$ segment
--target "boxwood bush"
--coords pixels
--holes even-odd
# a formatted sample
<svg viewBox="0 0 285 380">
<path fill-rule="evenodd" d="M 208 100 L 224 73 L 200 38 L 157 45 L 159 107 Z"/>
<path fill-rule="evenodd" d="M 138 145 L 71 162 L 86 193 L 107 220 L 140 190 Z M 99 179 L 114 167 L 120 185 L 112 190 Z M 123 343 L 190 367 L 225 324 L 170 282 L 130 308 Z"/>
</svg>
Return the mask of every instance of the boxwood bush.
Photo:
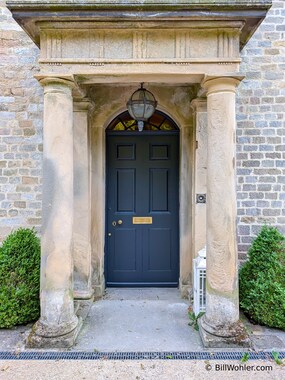
<svg viewBox="0 0 285 380">
<path fill-rule="evenodd" d="M 20 324 L 24 324 L 34 321 L 39 317 L 40 307 L 39 299 L 40 279 L 40 241 L 33 229 L 21 228 L 13 232 L 4 240 L 0 250 L 0 328 L 8 328 Z"/>
<path fill-rule="evenodd" d="M 285 330 L 285 238 L 275 227 L 263 226 L 257 237 L 253 242 L 248 252 L 248 260 L 242 267 L 239 274 L 240 298 L 240 307 L 249 319 L 259 324 L 279 328 Z"/>
</svg>

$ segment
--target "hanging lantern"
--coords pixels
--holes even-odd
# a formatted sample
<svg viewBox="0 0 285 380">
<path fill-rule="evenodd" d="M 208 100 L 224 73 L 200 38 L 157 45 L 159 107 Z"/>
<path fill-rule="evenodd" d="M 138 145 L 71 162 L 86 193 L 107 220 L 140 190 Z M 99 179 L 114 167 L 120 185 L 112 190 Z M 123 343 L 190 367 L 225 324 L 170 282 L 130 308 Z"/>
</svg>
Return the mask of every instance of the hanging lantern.
<svg viewBox="0 0 285 380">
<path fill-rule="evenodd" d="M 153 94 L 144 88 L 143 87 L 143 83 L 141 83 L 141 88 L 135 91 L 132 95 L 127 104 L 128 111 L 132 118 L 138 121 L 138 128 L 140 132 L 142 131 L 144 126 L 144 122 L 148 120 L 152 116 L 155 111 L 157 104 L 157 102 Z"/>
<path fill-rule="evenodd" d="M 193 260 L 194 275 L 193 288 L 194 292 L 193 307 L 193 311 L 197 316 L 201 312 L 206 312 L 206 246 L 198 252 L 198 257 Z"/>
</svg>

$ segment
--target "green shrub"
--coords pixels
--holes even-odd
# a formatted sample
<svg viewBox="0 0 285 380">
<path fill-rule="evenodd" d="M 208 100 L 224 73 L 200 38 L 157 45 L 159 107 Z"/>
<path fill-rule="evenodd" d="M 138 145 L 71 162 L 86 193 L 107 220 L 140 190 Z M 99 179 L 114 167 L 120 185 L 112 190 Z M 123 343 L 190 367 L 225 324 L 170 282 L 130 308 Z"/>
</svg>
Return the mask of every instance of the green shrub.
<svg viewBox="0 0 285 380">
<path fill-rule="evenodd" d="M 25 324 L 36 320 L 39 316 L 40 306 L 39 299 L 40 277 L 40 240 L 36 235 L 34 230 L 21 228 L 16 231 L 11 233 L 4 241 L 2 247 L 0 247 L 0 328 L 8 328 L 20 324 Z"/>
<path fill-rule="evenodd" d="M 276 228 L 272 227 L 264 226 L 257 237 L 253 242 L 248 252 L 248 260 L 242 267 L 239 274 L 240 294 L 240 304 L 241 308 L 250 319 L 259 324 L 279 328 L 285 330 L 285 238 Z"/>
</svg>

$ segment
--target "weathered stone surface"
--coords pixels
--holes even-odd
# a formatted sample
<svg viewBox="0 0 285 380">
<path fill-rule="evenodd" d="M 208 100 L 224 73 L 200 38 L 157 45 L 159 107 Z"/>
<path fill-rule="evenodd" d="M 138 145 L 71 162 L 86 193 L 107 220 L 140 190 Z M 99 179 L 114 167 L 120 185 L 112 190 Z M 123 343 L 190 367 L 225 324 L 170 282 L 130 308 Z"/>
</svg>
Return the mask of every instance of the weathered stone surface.
<svg viewBox="0 0 285 380">
<path fill-rule="evenodd" d="M 43 220 L 41 246 L 41 287 L 40 291 L 41 311 L 40 319 L 33 328 L 33 340 L 29 343 L 38 346 L 47 339 L 67 335 L 67 345 L 73 335 L 73 330 L 77 329 L 78 319 L 74 314 L 73 289 L 73 260 L 72 255 L 73 233 L 73 114 L 72 83 L 61 79 L 46 79 L 40 83 L 44 86 L 44 143 L 43 166 Z M 62 338 L 63 343 L 66 338 Z"/>
<path fill-rule="evenodd" d="M 252 346 L 251 340 L 249 338 L 248 334 L 245 329 L 241 322 L 239 322 L 233 325 L 229 326 L 228 330 L 228 334 L 220 335 L 214 334 L 219 331 L 223 332 L 225 326 L 220 326 L 220 330 L 213 331 L 213 333 L 208 332 L 205 328 L 207 328 L 203 322 L 203 320 L 199 320 L 198 323 L 200 328 L 199 330 L 202 340 L 204 347 L 211 348 L 237 348 L 244 347 L 248 348 Z"/>
<path fill-rule="evenodd" d="M 193 256 L 197 257 L 199 251 L 206 246 L 206 203 L 198 203 L 196 198 L 198 194 L 207 194 L 207 103 L 205 98 L 201 98 L 199 99 L 194 99 L 191 104 L 193 108 L 194 116 L 195 144 L 195 163 L 194 186 L 194 192 L 195 202 L 193 206 L 194 209 L 193 214 L 194 221 L 192 230 L 193 232 Z"/>
<path fill-rule="evenodd" d="M 75 329 L 67 334 L 59 336 L 51 337 L 41 336 L 37 335 L 36 331 L 34 330 L 38 326 L 34 326 L 32 331 L 27 340 L 26 345 L 27 348 L 55 348 L 59 349 L 61 348 L 65 349 L 70 348 L 74 345 L 79 332 L 82 326 L 82 322 L 80 319 Z"/>
<path fill-rule="evenodd" d="M 75 305 L 76 315 L 78 319 L 78 323 L 75 329 L 68 333 L 67 334 L 55 337 L 42 336 L 37 334 L 38 332 L 35 325 L 32 330 L 28 336 L 27 336 L 25 344 L 26 348 L 69 348 L 73 346 L 79 333 L 83 323 L 87 316 L 92 305 L 92 302 L 88 301 L 75 301 Z"/>
<path fill-rule="evenodd" d="M 21 29 L 12 18 L 10 13 L 5 6 L 5 1 L 0 0 L 0 80 L 1 84 L 0 89 L 0 165 L 5 171 L 0 169 L 0 184 L 1 188 L 0 209 L 1 214 L 0 225 L 0 241 L 4 239 L 9 232 L 18 227 L 28 225 L 28 218 L 37 218 L 37 210 L 34 206 L 34 202 L 40 194 L 42 156 L 37 147 L 42 141 L 42 114 L 43 92 L 41 87 L 32 76 L 38 71 L 37 62 L 39 50 L 25 33 Z M 34 183 L 23 185 L 24 177 L 36 178 Z M 35 177 L 31 172 L 35 169 L 39 170 Z M 26 133 L 26 129 L 33 130 L 35 134 Z M 36 226 L 36 230 L 40 232 L 40 222 Z M 15 199 L 15 203 L 8 201 Z"/>
<path fill-rule="evenodd" d="M 206 242 L 207 249 L 206 306 L 206 313 L 203 317 L 201 324 L 203 331 L 222 337 L 230 337 L 235 334 L 236 329 L 232 327 L 237 324 L 239 317 L 238 283 L 237 264 L 236 221 L 235 161 L 235 137 L 236 133 L 235 96 L 236 88 L 242 78 L 234 77 L 206 77 L 202 85 L 207 90 L 207 113 L 208 117 L 207 130 L 207 219 Z"/>
<path fill-rule="evenodd" d="M 71 9 L 76 18 L 84 20 L 96 19 L 101 20 L 113 20 L 115 16 L 123 20 L 130 20 L 153 21 L 154 18 L 163 22 L 175 20 L 176 23 L 185 20 L 196 20 L 200 15 L 201 19 L 207 18 L 207 23 L 211 20 L 221 20 L 230 19 L 243 20 L 242 31 L 240 35 L 240 46 L 243 46 L 254 32 L 258 25 L 265 16 L 271 4 L 271 0 L 231 0 L 227 1 L 205 0 L 201 1 L 197 0 L 192 1 L 180 0 L 175 1 L 167 0 L 159 1 L 144 0 L 142 1 L 138 0 L 127 2 L 123 0 L 117 1 L 112 0 L 108 1 L 80 1 L 67 0 L 63 2 L 44 0 L 29 1 L 10 0 L 7 5 L 15 14 L 15 18 L 35 41 L 39 44 L 40 36 L 39 26 L 37 21 L 49 20 L 56 17 L 60 21 L 69 17 L 68 13 Z M 231 32 L 228 38 L 231 39 Z M 210 48 L 209 44 L 206 49 Z"/>
<path fill-rule="evenodd" d="M 285 175 L 284 167 L 279 166 L 278 159 L 285 145 L 284 134 L 285 121 L 284 90 L 285 86 L 284 65 L 285 45 L 280 27 L 284 26 L 285 21 L 284 17 L 285 5 L 283 1 L 274 0 L 265 20 L 260 26 L 254 36 L 247 44 L 242 52 L 241 72 L 244 72 L 246 77 L 239 87 L 237 97 L 237 130 L 238 134 L 237 149 L 243 156 L 238 157 L 237 161 L 238 175 L 238 182 L 237 189 L 238 199 L 237 203 L 239 214 L 243 214 L 245 218 L 238 217 L 238 226 L 248 226 L 249 231 L 247 235 L 250 239 L 245 242 L 243 236 L 238 235 L 238 246 L 240 255 L 247 252 L 251 240 L 260 229 L 263 223 L 270 223 L 276 226 L 285 234 L 285 226 L 278 220 L 279 210 L 285 207 L 283 196 L 284 191 Z M 264 193 L 264 198 L 268 200 L 272 196 L 281 202 L 282 206 L 265 201 L 261 204 L 259 192 Z M 251 166 L 256 151 L 260 154 L 258 158 L 259 164 Z M 243 173 L 239 168 L 250 167 L 250 173 Z M 258 189 L 247 188 L 251 183 L 257 183 Z M 282 109 L 274 110 L 275 104 L 282 103 Z M 280 172 L 271 171 L 271 168 L 281 168 Z M 276 188 L 276 183 L 281 183 L 282 187 Z M 278 137 L 282 138 L 282 143 L 278 144 Z M 238 140 L 241 138 L 248 138 L 248 141 Z M 252 72 L 260 74 L 252 77 Z M 255 109 L 251 106 L 255 103 Z M 256 136 L 261 138 L 262 142 Z"/>
<path fill-rule="evenodd" d="M 90 299 L 93 294 L 91 283 L 92 270 L 91 259 L 91 217 L 90 213 L 91 205 L 90 182 L 90 155 L 91 151 L 90 146 L 90 133 L 88 121 L 88 110 L 91 103 L 87 100 L 74 102 L 73 122 L 74 138 L 74 213 L 73 240 L 74 279 L 74 297 L 81 299 Z"/>
</svg>

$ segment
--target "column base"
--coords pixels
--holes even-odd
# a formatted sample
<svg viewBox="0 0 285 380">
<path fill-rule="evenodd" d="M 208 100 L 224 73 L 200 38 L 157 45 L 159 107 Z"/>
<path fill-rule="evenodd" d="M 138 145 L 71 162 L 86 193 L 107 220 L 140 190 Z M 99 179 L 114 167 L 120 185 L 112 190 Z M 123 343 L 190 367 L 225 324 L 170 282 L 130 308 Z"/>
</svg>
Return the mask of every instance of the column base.
<svg viewBox="0 0 285 380">
<path fill-rule="evenodd" d="M 179 287 L 181 298 L 189 300 L 191 300 L 191 295 L 192 289 L 191 285 L 187 284 L 188 285 L 182 284 L 184 285 L 180 284 Z"/>
<path fill-rule="evenodd" d="M 99 284 L 95 285 L 93 285 L 94 289 L 94 298 L 95 300 L 98 299 L 102 298 L 104 294 L 105 290 L 105 281 L 103 281 Z"/>
<path fill-rule="evenodd" d="M 202 316 L 202 318 L 198 320 L 199 330 L 200 336 L 202 340 L 204 347 L 209 348 L 241 348 L 239 347 L 250 348 L 251 346 L 251 342 L 243 324 L 239 321 L 235 324 L 227 328 L 223 327 L 215 329 L 206 324 Z M 211 332 L 207 331 L 210 330 Z"/>
<path fill-rule="evenodd" d="M 92 298 L 93 298 L 94 292 L 94 290 L 92 289 L 89 289 L 85 290 L 75 290 L 73 294 L 74 295 L 74 299 L 81 300 L 88 300 Z"/>
<path fill-rule="evenodd" d="M 26 343 L 27 348 L 69 348 L 73 346 L 75 342 L 83 323 L 82 318 L 78 318 L 78 323 L 75 329 L 68 333 L 67 334 L 55 337 L 50 337 L 37 335 L 35 325 L 32 330 L 32 331 L 28 337 Z"/>
<path fill-rule="evenodd" d="M 74 302 L 74 308 L 76 315 L 78 321 L 74 329 L 65 333 L 61 334 L 59 330 L 58 335 L 47 336 L 49 335 L 49 330 L 45 331 L 38 321 L 33 327 L 31 332 L 27 338 L 26 343 L 26 348 L 50 348 L 48 349 L 57 348 L 69 348 L 73 346 L 79 333 L 84 321 L 88 315 L 89 312 L 92 305 L 92 300 L 79 300 Z"/>
</svg>

